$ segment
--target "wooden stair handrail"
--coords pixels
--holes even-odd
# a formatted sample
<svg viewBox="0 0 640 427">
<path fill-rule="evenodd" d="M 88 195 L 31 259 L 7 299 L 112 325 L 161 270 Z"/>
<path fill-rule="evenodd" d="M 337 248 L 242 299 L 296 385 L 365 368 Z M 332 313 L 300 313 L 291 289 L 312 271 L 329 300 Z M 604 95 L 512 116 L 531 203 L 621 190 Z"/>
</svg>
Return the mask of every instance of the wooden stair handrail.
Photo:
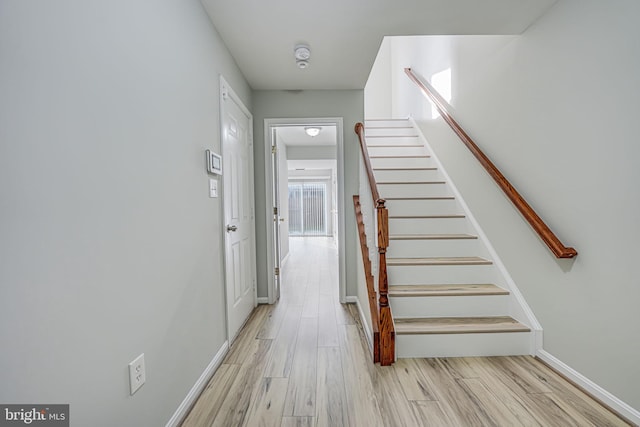
<svg viewBox="0 0 640 427">
<path fill-rule="evenodd" d="M 377 203 L 382 200 L 383 207 L 385 200 L 380 198 L 378 189 L 370 159 L 366 145 L 365 141 L 364 132 L 364 125 L 360 122 L 355 125 L 355 133 L 358 135 L 362 154 L 372 195 L 373 201 Z"/>
<path fill-rule="evenodd" d="M 379 265 L 378 268 L 378 288 L 379 296 L 378 303 L 379 315 L 378 319 L 379 333 L 379 339 L 378 350 L 374 349 L 374 357 L 377 350 L 380 363 L 383 366 L 391 365 L 395 360 L 395 332 L 391 309 L 388 302 L 388 280 L 386 262 L 386 253 L 389 241 L 388 220 L 388 211 L 385 205 L 385 199 L 380 197 L 367 148 L 364 133 L 364 125 L 361 123 L 357 123 L 354 129 L 359 138 L 360 146 L 375 207 L 377 212 L 377 228 Z M 366 256 L 368 259 L 368 252 Z"/>
<path fill-rule="evenodd" d="M 503 191 L 548 247 L 557 258 L 574 258 L 578 252 L 572 247 L 566 247 L 506 178 L 462 128 L 453 118 L 449 112 L 445 102 L 428 82 L 424 82 L 409 68 L 404 68 L 405 72 L 408 76 L 434 104 L 443 118 Z"/>
<path fill-rule="evenodd" d="M 371 262 L 369 258 L 369 251 L 362 212 L 361 213 L 360 197 L 354 194 L 353 200 L 360 245 L 364 268 L 368 297 L 369 307 L 371 316 L 373 356 L 374 363 L 380 362 L 379 320 L 378 312 L 379 310 L 374 283 L 374 279 Z"/>
</svg>

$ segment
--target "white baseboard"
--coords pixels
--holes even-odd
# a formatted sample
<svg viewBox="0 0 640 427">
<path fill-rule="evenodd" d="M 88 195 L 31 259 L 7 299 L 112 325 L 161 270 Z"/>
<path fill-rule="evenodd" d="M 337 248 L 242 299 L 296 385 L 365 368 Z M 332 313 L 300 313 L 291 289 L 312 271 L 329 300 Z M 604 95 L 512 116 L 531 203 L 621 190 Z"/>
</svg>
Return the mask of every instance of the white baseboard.
<svg viewBox="0 0 640 427">
<path fill-rule="evenodd" d="M 373 354 L 373 342 L 372 331 L 370 331 L 368 326 L 365 320 L 365 315 L 359 300 L 357 297 L 352 297 L 356 299 L 355 301 L 364 331 L 371 354 Z"/>
<path fill-rule="evenodd" d="M 260 304 L 269 304 L 269 300 L 268 297 L 258 297 L 257 299 L 257 303 Z"/>
<path fill-rule="evenodd" d="M 594 397 L 628 420 L 640 426 L 640 412 L 624 402 L 589 379 L 544 350 L 540 349 L 536 354 L 540 359 L 582 388 Z"/>
<path fill-rule="evenodd" d="M 191 407 L 195 402 L 223 360 L 229 350 L 228 341 L 225 341 L 204 371 L 198 379 L 185 398 L 171 418 L 167 423 L 165 427 L 177 427 L 187 414 Z"/>
</svg>

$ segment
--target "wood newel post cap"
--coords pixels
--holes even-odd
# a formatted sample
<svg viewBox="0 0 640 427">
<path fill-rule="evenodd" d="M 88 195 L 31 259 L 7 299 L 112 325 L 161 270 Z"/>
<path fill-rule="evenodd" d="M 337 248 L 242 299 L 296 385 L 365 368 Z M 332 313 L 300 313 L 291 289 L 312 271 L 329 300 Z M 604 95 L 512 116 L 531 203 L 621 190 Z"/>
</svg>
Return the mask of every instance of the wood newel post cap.
<svg viewBox="0 0 640 427">
<path fill-rule="evenodd" d="M 354 128 L 355 133 L 358 134 L 359 134 L 361 129 L 365 127 L 364 126 L 361 122 L 357 122 Z"/>
<path fill-rule="evenodd" d="M 376 208 L 379 209 L 385 208 L 385 205 L 386 201 L 384 198 L 380 198 L 376 200 Z"/>
</svg>

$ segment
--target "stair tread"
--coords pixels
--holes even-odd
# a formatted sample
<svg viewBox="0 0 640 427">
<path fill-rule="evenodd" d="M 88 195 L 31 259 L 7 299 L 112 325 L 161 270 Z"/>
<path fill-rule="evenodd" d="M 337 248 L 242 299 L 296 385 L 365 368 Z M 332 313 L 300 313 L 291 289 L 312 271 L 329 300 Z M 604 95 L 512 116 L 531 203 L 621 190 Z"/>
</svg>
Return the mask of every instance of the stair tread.
<svg viewBox="0 0 640 427">
<path fill-rule="evenodd" d="M 424 146 L 419 144 L 378 144 L 367 144 L 368 149 L 369 148 L 420 148 L 424 148 Z"/>
<path fill-rule="evenodd" d="M 409 171 L 430 170 L 437 170 L 437 167 L 375 167 L 371 169 L 375 170 L 374 171 L 378 170 L 383 171 Z"/>
<path fill-rule="evenodd" d="M 409 118 L 407 117 L 386 117 L 382 116 L 384 117 L 367 118 L 366 117 L 365 122 L 405 122 L 409 124 Z"/>
<path fill-rule="evenodd" d="M 495 295 L 508 295 L 510 292 L 493 284 L 463 284 L 435 285 L 389 285 L 389 297 L 396 297 L 429 296 L 462 296 Z"/>
<path fill-rule="evenodd" d="M 432 215 L 403 215 L 397 216 L 393 215 L 389 215 L 388 219 L 429 219 L 452 218 L 465 218 L 465 214 L 436 214 Z"/>
<path fill-rule="evenodd" d="M 430 158 L 430 156 L 428 155 L 371 155 L 369 156 L 371 159 L 394 158 Z"/>
<path fill-rule="evenodd" d="M 446 240 L 469 239 L 477 239 L 478 237 L 474 235 L 468 234 L 394 234 L 389 236 L 389 240 Z"/>
<path fill-rule="evenodd" d="M 385 197 L 385 200 L 389 201 L 394 200 L 453 200 L 456 198 L 453 196 L 435 196 L 431 197 Z"/>
<path fill-rule="evenodd" d="M 521 332 L 528 332 L 531 330 L 527 326 L 508 316 L 497 316 L 495 317 L 455 317 L 394 319 L 396 334 L 454 334 L 477 333 Z"/>
<path fill-rule="evenodd" d="M 447 182 L 443 181 L 386 181 L 382 182 L 377 182 L 378 185 L 404 185 L 423 184 L 444 184 Z"/>
<path fill-rule="evenodd" d="M 368 125 L 370 126 L 366 126 L 365 131 L 365 136 L 368 129 L 411 129 L 414 127 L 410 126 L 374 126 Z"/>
<path fill-rule="evenodd" d="M 419 135 L 367 135 L 365 132 L 365 137 L 368 138 L 418 138 Z M 400 128 L 396 127 L 397 128 L 387 128 L 390 129 L 402 129 L 404 128 Z M 422 144 L 419 146 L 423 146 Z"/>
<path fill-rule="evenodd" d="M 489 265 L 493 262 L 481 257 L 471 256 L 469 257 L 431 257 L 409 258 L 387 258 L 387 266 L 408 266 L 423 265 L 427 266 L 432 265 Z"/>
</svg>

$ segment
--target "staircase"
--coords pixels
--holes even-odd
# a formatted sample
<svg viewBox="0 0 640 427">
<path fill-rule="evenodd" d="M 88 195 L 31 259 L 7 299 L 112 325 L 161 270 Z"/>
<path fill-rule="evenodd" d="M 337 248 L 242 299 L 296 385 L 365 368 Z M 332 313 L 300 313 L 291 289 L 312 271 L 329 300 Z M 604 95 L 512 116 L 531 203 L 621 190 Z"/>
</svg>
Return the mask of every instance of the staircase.
<svg viewBox="0 0 640 427">
<path fill-rule="evenodd" d="M 389 247 L 386 254 L 389 285 L 389 298 L 396 331 L 396 357 L 482 356 L 532 354 L 535 343 L 535 333 L 529 325 L 536 324 L 522 300 L 504 270 L 494 263 L 489 246 L 483 240 L 441 167 L 417 129 L 407 120 L 372 120 L 365 123 L 365 134 L 368 151 L 379 191 L 389 211 Z"/>
</svg>

